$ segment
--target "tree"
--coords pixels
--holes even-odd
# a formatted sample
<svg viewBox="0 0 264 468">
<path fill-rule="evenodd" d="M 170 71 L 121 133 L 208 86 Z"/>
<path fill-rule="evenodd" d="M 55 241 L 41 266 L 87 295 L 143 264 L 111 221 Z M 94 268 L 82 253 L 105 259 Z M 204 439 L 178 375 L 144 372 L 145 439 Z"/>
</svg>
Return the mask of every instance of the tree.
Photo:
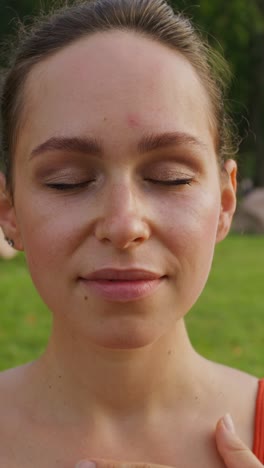
<svg viewBox="0 0 264 468">
<path fill-rule="evenodd" d="M 241 153 L 250 154 L 250 164 L 241 158 L 240 168 L 242 176 L 248 171 L 253 178 L 256 185 L 264 186 L 264 99 L 263 95 L 264 91 L 264 63 L 264 4 L 263 0 L 200 0 L 195 6 L 193 0 L 171 0 L 174 6 L 182 10 L 198 24 L 202 32 L 206 34 L 210 43 L 224 53 L 231 67 L 234 77 L 232 86 L 229 94 L 233 116 L 242 136 L 248 134 L 241 146 Z"/>
</svg>

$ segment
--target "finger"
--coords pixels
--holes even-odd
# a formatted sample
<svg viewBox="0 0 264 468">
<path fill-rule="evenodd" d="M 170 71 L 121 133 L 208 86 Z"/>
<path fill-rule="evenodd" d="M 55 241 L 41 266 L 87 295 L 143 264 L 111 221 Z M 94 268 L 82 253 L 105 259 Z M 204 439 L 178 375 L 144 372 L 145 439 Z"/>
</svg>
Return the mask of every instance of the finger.
<svg viewBox="0 0 264 468">
<path fill-rule="evenodd" d="M 227 415 L 218 422 L 216 428 L 216 434 L 215 432 L 217 448 L 220 454 L 224 461 L 227 468 L 263 468 L 263 466 L 250 450 L 239 438 L 235 432 L 235 428 L 230 415 Z"/>
<path fill-rule="evenodd" d="M 113 460 L 97 459 L 95 460 L 83 460 L 79 461 L 75 467 L 76 468 L 172 468 L 167 466 L 149 463 L 141 462 L 126 462 Z"/>
</svg>

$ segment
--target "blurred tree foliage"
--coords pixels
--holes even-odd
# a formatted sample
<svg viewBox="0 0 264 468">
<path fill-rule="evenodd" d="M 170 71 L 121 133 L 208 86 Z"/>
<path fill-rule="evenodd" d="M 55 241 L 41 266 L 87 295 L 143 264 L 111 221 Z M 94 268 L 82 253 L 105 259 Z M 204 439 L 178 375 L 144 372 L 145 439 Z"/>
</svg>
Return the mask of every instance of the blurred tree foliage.
<svg viewBox="0 0 264 468">
<path fill-rule="evenodd" d="M 253 178 L 255 185 L 264 186 L 264 0 L 201 0 L 197 2 L 190 0 L 171 0 L 174 6 L 184 11 L 187 16 L 191 17 L 208 39 L 211 44 L 222 52 L 230 64 L 233 75 L 233 80 L 229 96 L 230 104 L 233 117 L 238 127 L 243 140 L 241 147 L 240 166 L 240 173 L 241 177 L 249 176 Z"/>
<path fill-rule="evenodd" d="M 243 139 L 241 147 L 240 170 L 242 177 L 249 176 L 253 178 L 256 185 L 264 186 L 264 0 L 171 0 L 171 4 L 176 8 L 181 10 L 195 22 L 211 44 L 222 52 L 230 63 L 234 78 L 230 91 L 230 103 L 233 116 Z M 20 18 L 37 13 L 40 8 L 54 4 L 54 0 L 0 0 L 0 40 L 14 31 L 16 22 L 14 18 Z"/>
</svg>

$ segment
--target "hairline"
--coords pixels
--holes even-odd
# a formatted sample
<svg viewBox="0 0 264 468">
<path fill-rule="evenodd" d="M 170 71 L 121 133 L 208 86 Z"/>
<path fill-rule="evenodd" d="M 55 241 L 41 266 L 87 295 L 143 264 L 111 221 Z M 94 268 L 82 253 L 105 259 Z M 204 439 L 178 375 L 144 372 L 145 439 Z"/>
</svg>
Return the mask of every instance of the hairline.
<svg viewBox="0 0 264 468">
<path fill-rule="evenodd" d="M 219 133 L 217 123 L 214 115 L 212 99 L 206 89 L 205 85 L 199 72 L 187 55 L 172 45 L 166 42 L 159 37 L 147 32 L 131 27 L 121 26 L 113 26 L 108 29 L 100 29 L 86 33 L 62 46 L 59 49 L 48 52 L 45 56 L 41 56 L 27 61 L 31 64 L 28 72 L 20 83 L 20 87 L 17 93 L 16 107 L 13 110 L 13 116 L 16 116 L 16 123 L 14 127 L 12 139 L 10 146 L 10 151 L 12 164 L 14 164 L 15 156 L 19 134 L 26 122 L 28 111 L 28 106 L 30 106 L 30 93 L 29 84 L 32 76 L 38 65 L 41 65 L 67 48 L 73 46 L 86 40 L 90 37 L 101 34 L 102 35 L 118 32 L 131 34 L 148 40 L 161 45 L 179 55 L 185 60 L 186 60 L 193 70 L 204 92 L 204 96 L 206 100 L 210 113 L 208 119 L 209 130 L 212 136 L 216 152 L 216 156 L 218 157 L 218 145 Z M 11 187 L 12 183 L 12 175 L 11 178 Z"/>
</svg>

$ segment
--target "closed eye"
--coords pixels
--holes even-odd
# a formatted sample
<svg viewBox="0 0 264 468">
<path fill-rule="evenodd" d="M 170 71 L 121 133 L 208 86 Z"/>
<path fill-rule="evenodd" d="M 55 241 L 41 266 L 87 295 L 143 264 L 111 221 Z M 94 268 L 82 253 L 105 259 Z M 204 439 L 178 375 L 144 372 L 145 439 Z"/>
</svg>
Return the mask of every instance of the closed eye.
<svg viewBox="0 0 264 468">
<path fill-rule="evenodd" d="M 50 183 L 46 184 L 46 186 L 52 189 L 60 191 L 68 191 L 73 190 L 80 189 L 87 186 L 96 180 L 94 179 L 77 183 Z M 187 185 L 191 185 L 191 183 L 193 179 L 191 178 L 182 178 L 170 180 L 163 180 L 148 178 L 144 180 L 146 181 L 156 185 L 171 186 Z"/>
<path fill-rule="evenodd" d="M 95 181 L 93 180 L 89 180 L 87 181 L 76 183 L 50 183 L 46 184 L 46 186 L 52 189 L 62 191 L 68 191 L 76 189 L 79 189 L 87 186 L 93 182 Z"/>
<path fill-rule="evenodd" d="M 193 179 L 191 178 L 182 178 L 171 180 L 162 180 L 147 178 L 149 179 L 145 179 L 145 180 L 154 184 L 169 186 L 186 185 L 191 185 L 191 183 Z"/>
</svg>

